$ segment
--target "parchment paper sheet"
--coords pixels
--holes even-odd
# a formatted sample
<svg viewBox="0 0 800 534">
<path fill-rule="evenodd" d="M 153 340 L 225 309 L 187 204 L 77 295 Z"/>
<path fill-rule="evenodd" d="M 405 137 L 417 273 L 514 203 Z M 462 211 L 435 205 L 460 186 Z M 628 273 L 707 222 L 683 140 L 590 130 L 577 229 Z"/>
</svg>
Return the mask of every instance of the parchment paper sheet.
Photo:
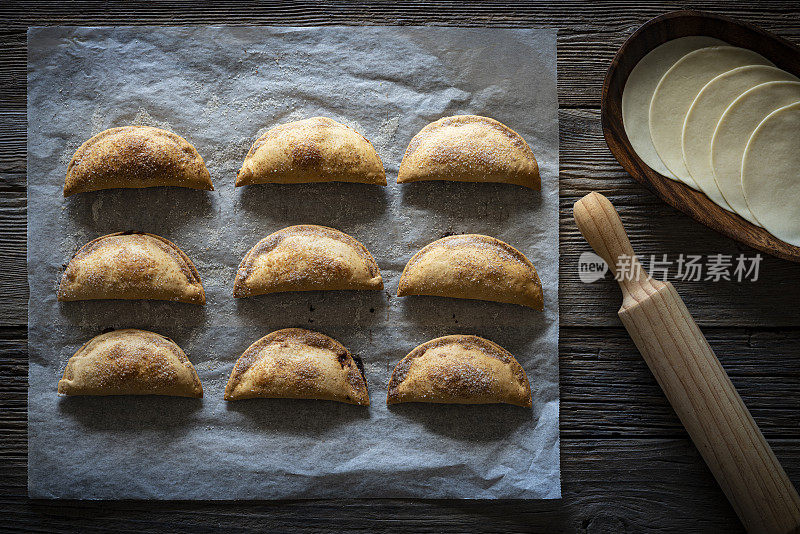
<svg viewBox="0 0 800 534">
<path fill-rule="evenodd" d="M 116 28 L 32 28 L 28 34 L 28 159 L 29 379 L 29 495 L 38 498 L 264 499 L 301 497 L 556 498 L 560 497 L 558 363 L 558 139 L 555 31 L 418 27 L 120 27 Z M 364 360 L 372 404 L 369 408 L 319 401 L 262 400 L 225 403 L 221 396 L 235 360 L 253 341 L 277 329 L 296 326 L 318 330 L 335 338 Z M 64 266 L 76 249 L 97 236 L 122 230 L 150 231 L 173 241 L 194 261 L 207 292 L 207 307 L 155 301 L 56 302 L 55 290 Z M 532 381 L 534 406 L 531 410 L 510 406 L 385 405 L 388 377 L 395 364 L 419 343 L 450 333 L 478 334 L 499 343 L 517 357 Z M 232 282 L 240 259 L 259 239 L 283 227 L 304 222 L 336 227 L 364 243 L 380 264 L 386 291 L 287 293 L 233 300 Z M 421 246 L 450 233 L 485 233 L 511 243 L 534 261 L 544 285 L 545 313 L 506 304 L 436 298 L 394 297 L 403 265 Z M 457 112 L 492 116 L 519 132 L 529 142 L 541 166 L 542 193 L 510 185 L 431 182 L 397 186 L 395 177 L 407 143 L 426 123 Z M 252 142 L 270 126 L 321 114 L 352 126 L 374 143 L 386 167 L 389 187 L 349 184 L 263 185 L 234 189 L 235 174 Z M 66 362 L 82 343 L 105 330 L 128 327 L 151 330 L 175 339 L 196 366 L 206 392 L 203 400 L 151 397 L 59 398 L 55 389 Z M 109 127 L 145 123 L 166 128 L 186 137 L 205 159 L 216 188 L 212 193 L 170 188 L 102 191 L 62 198 L 66 164 L 81 142 Z"/>
</svg>

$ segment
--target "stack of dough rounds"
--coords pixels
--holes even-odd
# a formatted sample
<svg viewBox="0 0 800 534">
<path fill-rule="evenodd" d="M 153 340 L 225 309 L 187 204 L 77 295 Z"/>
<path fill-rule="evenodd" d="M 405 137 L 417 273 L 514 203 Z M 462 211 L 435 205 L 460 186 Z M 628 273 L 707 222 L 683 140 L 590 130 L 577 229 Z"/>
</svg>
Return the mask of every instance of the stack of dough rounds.
<svg viewBox="0 0 800 534">
<path fill-rule="evenodd" d="M 756 53 L 745 49 L 727 46 L 701 48 L 689 53 L 679 60 L 664 74 L 655 91 L 650 105 L 649 116 L 650 134 L 658 154 L 668 169 L 683 182 L 698 188 L 683 160 L 681 139 L 683 124 L 692 104 L 705 85 L 717 76 L 737 67 L 756 64 L 770 64 L 768 60 Z"/>
<path fill-rule="evenodd" d="M 750 65 L 737 68 L 721 74 L 710 81 L 695 98 L 684 120 L 681 143 L 684 162 L 693 180 L 708 197 L 722 207 L 732 211 L 716 184 L 711 163 L 711 143 L 717 124 L 727 108 L 742 93 L 755 86 L 765 82 L 797 79 L 790 74 L 775 67 L 762 65 Z"/>
<path fill-rule="evenodd" d="M 654 49 L 638 62 L 629 75 L 622 95 L 622 114 L 625 131 L 635 151 L 644 162 L 661 175 L 676 179 L 675 175 L 669 171 L 658 155 L 651 139 L 649 127 L 649 109 L 653 94 L 661 78 L 674 63 L 689 52 L 705 47 L 724 44 L 724 42 L 706 36 L 689 36 L 668 41 Z"/>
<path fill-rule="evenodd" d="M 754 224 L 758 224 L 749 209 L 743 192 L 741 178 L 741 163 L 748 140 L 761 121 L 772 112 L 781 107 L 800 101 L 800 81 L 781 81 L 761 84 L 747 91 L 737 98 L 725 111 L 716 127 L 712 140 L 711 159 L 715 181 L 725 199 L 735 212 Z"/>
<path fill-rule="evenodd" d="M 795 245 L 800 244 L 800 211 L 793 208 L 800 205 L 800 186 L 798 154 L 800 115 L 792 105 L 800 102 L 800 78 L 778 68 L 762 56 L 750 50 L 732 46 L 706 36 L 690 36 L 669 41 L 651 51 L 631 71 L 622 95 L 622 115 L 625 131 L 636 154 L 656 172 L 705 193 L 717 205 L 763 227 L 778 238 Z"/>
<path fill-rule="evenodd" d="M 800 136 L 797 129 L 800 124 L 800 101 L 773 111 L 761 122 L 751 136 L 746 147 L 742 161 L 742 187 L 749 208 L 754 217 L 772 234 L 790 244 L 800 247 L 800 153 Z"/>
</svg>

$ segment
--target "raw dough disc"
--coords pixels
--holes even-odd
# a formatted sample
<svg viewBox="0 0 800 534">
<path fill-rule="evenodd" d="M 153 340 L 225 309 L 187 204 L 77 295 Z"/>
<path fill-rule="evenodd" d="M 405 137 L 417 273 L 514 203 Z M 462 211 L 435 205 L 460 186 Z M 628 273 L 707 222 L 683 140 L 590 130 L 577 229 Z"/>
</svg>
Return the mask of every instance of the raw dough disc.
<svg viewBox="0 0 800 534">
<path fill-rule="evenodd" d="M 748 206 L 755 217 L 765 229 L 783 241 L 796 246 L 800 246 L 800 136 L 798 132 L 800 125 L 800 101 L 773 111 L 762 121 L 753 133 L 746 147 L 742 163 L 742 187 Z"/>
<path fill-rule="evenodd" d="M 706 84 L 694 100 L 685 118 L 682 134 L 682 149 L 684 162 L 693 180 L 710 199 L 723 208 L 732 211 L 716 184 L 713 173 L 710 154 L 713 135 L 720 118 L 728 107 L 736 98 L 749 89 L 764 82 L 784 80 L 800 81 L 793 75 L 775 67 L 764 65 L 750 65 L 731 70 L 719 75 Z"/>
<path fill-rule="evenodd" d="M 718 123 L 713 136 L 711 148 L 711 159 L 715 181 L 725 199 L 735 212 L 752 223 L 759 224 L 750 211 L 742 191 L 741 178 L 741 163 L 747 143 L 752 133 L 764 117 L 781 107 L 800 101 L 800 82 L 779 81 L 761 84 L 749 90 L 737 98 L 726 110 Z"/>
<path fill-rule="evenodd" d="M 658 154 L 666 166 L 680 180 L 696 189 L 698 188 L 683 162 L 681 146 L 681 136 L 684 119 L 695 98 L 705 85 L 718 75 L 738 67 L 756 64 L 771 64 L 766 58 L 750 50 L 727 46 L 703 48 L 689 53 L 676 62 L 663 76 L 654 92 L 649 111 L 649 127 L 652 140 Z"/>
<path fill-rule="evenodd" d="M 626 134 L 635 152 L 645 164 L 663 176 L 676 179 L 675 175 L 667 169 L 659 157 L 651 140 L 649 126 L 649 107 L 654 91 L 665 72 L 678 60 L 689 52 L 706 47 L 725 44 L 724 42 L 710 37 L 700 36 L 690 36 L 672 40 L 662 44 L 651 51 L 638 62 L 628 76 L 622 95 L 622 117 Z"/>
</svg>

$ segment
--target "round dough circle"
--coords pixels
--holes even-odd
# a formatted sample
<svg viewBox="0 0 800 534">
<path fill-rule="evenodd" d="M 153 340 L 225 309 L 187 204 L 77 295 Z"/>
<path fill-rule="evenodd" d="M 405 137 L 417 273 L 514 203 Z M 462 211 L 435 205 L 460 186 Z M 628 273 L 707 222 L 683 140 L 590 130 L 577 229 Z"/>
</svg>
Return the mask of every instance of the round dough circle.
<svg viewBox="0 0 800 534">
<path fill-rule="evenodd" d="M 728 46 L 703 48 L 689 53 L 676 62 L 663 76 L 654 92 L 649 111 L 649 127 L 652 140 L 658 154 L 666 166 L 680 180 L 698 190 L 684 163 L 681 147 L 681 135 L 685 117 L 695 98 L 706 84 L 718 75 L 738 67 L 756 64 L 771 64 L 766 58 L 750 50 Z"/>
<path fill-rule="evenodd" d="M 649 107 L 655 89 L 666 71 L 678 60 L 689 52 L 706 47 L 725 44 L 724 42 L 710 37 L 700 36 L 688 36 L 666 42 L 649 52 L 638 62 L 630 73 L 624 87 L 622 97 L 622 115 L 625 132 L 635 152 L 645 164 L 658 173 L 669 178 L 676 179 L 675 175 L 661 161 L 651 140 L 649 126 Z"/>
<path fill-rule="evenodd" d="M 684 162 L 692 178 L 702 191 L 714 202 L 725 209 L 732 211 L 716 184 L 710 157 L 712 138 L 718 122 L 730 104 L 739 96 L 752 87 L 769 81 L 788 80 L 799 81 L 795 76 L 776 67 L 764 65 L 750 65 L 731 70 L 716 77 L 706 84 L 694 100 L 685 118 L 682 134 L 682 150 Z"/>
<path fill-rule="evenodd" d="M 742 163 L 742 187 L 748 206 L 755 217 L 765 229 L 783 241 L 796 246 L 800 246 L 800 135 L 797 135 L 800 124 L 800 101 L 773 111 L 762 121 L 753 133 L 746 147 Z"/>
<path fill-rule="evenodd" d="M 748 208 L 742 189 L 741 174 L 741 163 L 747 143 L 754 130 L 767 115 L 779 108 L 800 101 L 800 82 L 777 81 L 762 84 L 752 88 L 738 97 L 725 111 L 718 123 L 712 139 L 711 150 L 711 160 L 715 181 L 723 196 L 736 213 L 752 223 L 760 225 Z"/>
</svg>

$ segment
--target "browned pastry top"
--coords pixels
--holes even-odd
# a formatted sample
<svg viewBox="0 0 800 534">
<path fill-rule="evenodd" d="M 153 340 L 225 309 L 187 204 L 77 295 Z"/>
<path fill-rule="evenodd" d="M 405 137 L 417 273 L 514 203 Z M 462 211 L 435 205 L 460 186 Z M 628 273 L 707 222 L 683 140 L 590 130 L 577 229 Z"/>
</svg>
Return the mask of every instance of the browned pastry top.
<svg viewBox="0 0 800 534">
<path fill-rule="evenodd" d="M 445 237 L 427 245 L 412 257 L 404 269 L 398 287 L 398 296 L 417 295 L 427 295 L 484 300 L 525 305 L 539 310 L 543 310 L 543 301 L 541 281 L 532 263 L 520 252 L 510 245 L 493 237 L 477 234 L 465 234 Z"/>
<path fill-rule="evenodd" d="M 195 369 L 179 346 L 170 339 L 152 332 L 133 329 L 113 331 L 97 336 L 82 346 L 70 359 L 58 384 L 59 393 L 69 395 L 144 395 L 151 394 L 193 397 L 202 397 L 203 389 Z"/>
<path fill-rule="evenodd" d="M 529 146 L 520 135 L 503 124 L 491 118 L 473 115 L 457 115 L 440 119 L 426 126 L 411 140 L 403 158 L 398 174 L 398 183 L 426 180 L 442 180 L 476 182 L 498 182 L 515 184 L 535 189 L 541 188 L 538 164 Z"/>
<path fill-rule="evenodd" d="M 213 190 L 210 176 L 202 158 L 191 144 L 183 138 L 169 131 L 147 126 L 126 126 L 106 130 L 89 139 L 74 154 L 68 166 L 64 189 L 64 196 L 85 192 L 111 188 L 138 188 L 158 186 L 177 186 L 205 190 Z"/>
<path fill-rule="evenodd" d="M 487 403 L 506 403 L 531 407 L 530 385 L 523 369 L 510 353 L 498 345 L 481 337 L 469 335 L 451 335 L 432 340 L 417 347 L 398 363 L 392 374 L 388 388 L 387 403 L 418 402 L 478 404 Z"/>
<path fill-rule="evenodd" d="M 315 117 L 281 125 L 267 131 L 253 144 L 237 174 L 236 186 L 264 183 L 301 183 L 339 181 L 386 185 L 385 172 L 380 158 L 371 143 L 354 129 L 326 117 Z"/>
<path fill-rule="evenodd" d="M 284 291 L 333 290 L 348 289 L 381 289 L 383 285 L 378 266 L 365 246 L 350 236 L 335 229 L 316 225 L 298 225 L 282 229 L 259 241 L 244 257 L 238 269 L 234 286 L 234 297 L 242 297 Z"/>
<path fill-rule="evenodd" d="M 65 301 L 103 299 L 143 299 L 170 300 L 205 305 L 205 293 L 195 266 L 182 250 L 169 240 L 153 234 L 137 232 L 119 232 L 100 237 L 84 245 L 71 259 L 64 272 L 58 291 L 58 300 Z"/>
<path fill-rule="evenodd" d="M 298 328 L 288 328 L 273 332 L 252 344 L 236 362 L 225 391 L 225 399 L 230 401 L 252 398 L 299 398 L 332 400 L 354 404 L 369 405 L 369 399 L 364 375 L 349 351 L 334 339 L 320 333 Z"/>
</svg>

